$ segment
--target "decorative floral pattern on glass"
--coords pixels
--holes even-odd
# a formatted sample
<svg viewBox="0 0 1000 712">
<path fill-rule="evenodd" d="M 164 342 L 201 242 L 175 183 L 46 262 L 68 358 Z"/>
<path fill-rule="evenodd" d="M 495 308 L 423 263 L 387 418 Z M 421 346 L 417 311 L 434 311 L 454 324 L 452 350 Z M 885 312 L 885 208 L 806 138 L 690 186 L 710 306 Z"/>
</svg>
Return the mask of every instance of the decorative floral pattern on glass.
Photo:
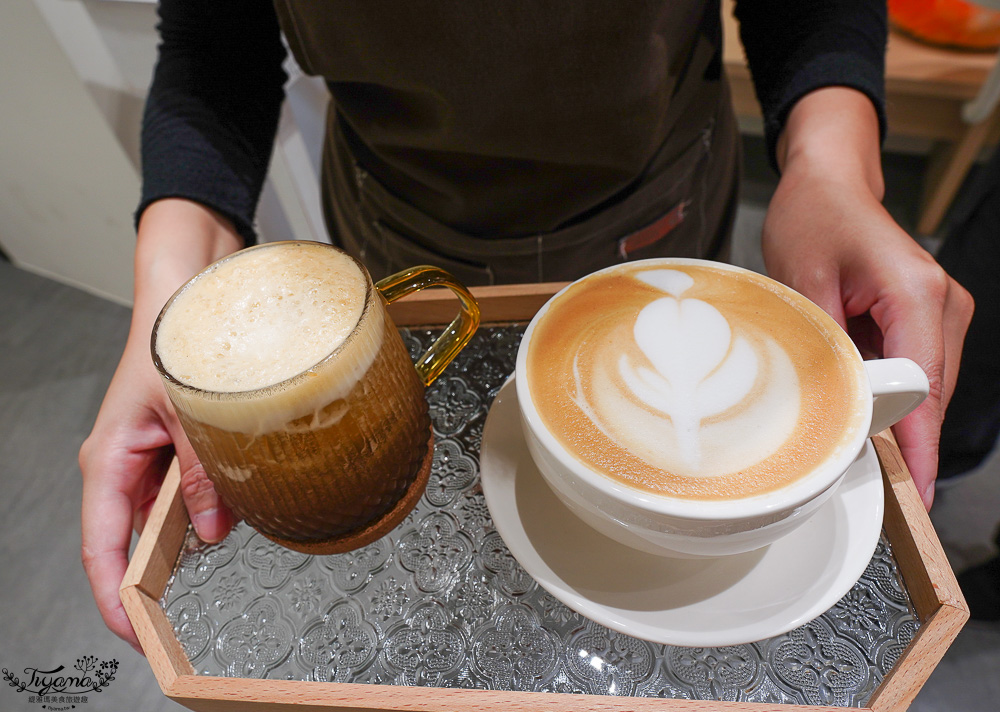
<svg viewBox="0 0 1000 712">
<path fill-rule="evenodd" d="M 198 674 L 362 683 L 846 706 L 863 706 L 919 627 L 885 536 L 863 577 L 842 600 L 819 618 L 787 634 L 752 644 L 719 648 L 680 648 L 644 642 L 609 630 L 568 609 L 539 587 L 514 559 L 493 527 L 478 481 L 478 454 L 489 404 L 512 370 L 523 325 L 485 327 L 427 393 L 436 435 L 435 459 L 428 490 L 410 516 L 393 533 L 362 549 L 341 555 L 312 557 L 288 551 L 240 524 L 224 543 L 205 547 L 191 534 L 161 602 L 179 640 Z M 427 348 L 436 332 L 410 329 L 403 337 L 414 356 Z"/>
</svg>

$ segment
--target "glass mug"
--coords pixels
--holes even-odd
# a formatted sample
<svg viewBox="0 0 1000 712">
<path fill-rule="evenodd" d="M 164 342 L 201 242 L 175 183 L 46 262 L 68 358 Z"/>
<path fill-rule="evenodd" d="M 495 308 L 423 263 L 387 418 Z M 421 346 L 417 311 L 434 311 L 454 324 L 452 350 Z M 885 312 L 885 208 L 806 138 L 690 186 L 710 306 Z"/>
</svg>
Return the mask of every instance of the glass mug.
<svg viewBox="0 0 1000 712">
<path fill-rule="evenodd" d="M 425 490 L 433 457 L 433 435 L 424 391 L 471 338 L 479 323 L 479 307 L 470 292 L 447 272 L 432 266 L 415 266 L 374 283 L 362 264 L 337 248 L 321 243 L 289 241 L 256 245 L 223 258 L 192 278 L 166 303 L 154 326 L 151 343 L 154 362 L 182 425 L 211 482 L 228 508 L 263 535 L 293 550 L 311 554 L 340 553 L 377 540 L 403 520 Z M 461 312 L 415 366 L 385 305 L 413 292 L 430 287 L 447 287 L 458 297 Z M 334 339 L 323 328 L 340 328 Z"/>
</svg>

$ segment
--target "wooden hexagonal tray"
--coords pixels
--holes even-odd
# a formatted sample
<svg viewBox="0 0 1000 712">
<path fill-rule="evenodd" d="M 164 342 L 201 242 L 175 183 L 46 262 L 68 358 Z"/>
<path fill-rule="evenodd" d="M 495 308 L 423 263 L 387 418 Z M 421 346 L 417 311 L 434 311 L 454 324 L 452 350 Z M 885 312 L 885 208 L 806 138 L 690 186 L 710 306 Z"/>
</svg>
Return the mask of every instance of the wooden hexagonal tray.
<svg viewBox="0 0 1000 712">
<path fill-rule="evenodd" d="M 196 673 L 161 602 L 178 562 L 190 527 L 179 489 L 179 475 L 175 464 L 169 471 L 134 554 L 121 588 L 123 602 L 163 693 L 186 707 L 207 712 L 229 710 L 372 710 L 467 711 L 493 709 L 533 711 L 542 708 L 557 710 L 726 710 L 756 712 L 768 709 L 834 710 L 840 707 L 600 695 L 579 693 L 519 692 L 481 689 L 232 677 Z M 884 531 L 909 598 L 909 606 L 918 622 L 915 633 L 868 698 L 865 709 L 877 712 L 906 709 L 969 617 L 968 610 L 951 569 L 889 430 L 873 438 L 883 473 L 885 500 Z M 562 283 L 475 288 L 485 323 L 525 323 Z M 392 305 L 391 312 L 400 327 L 422 327 L 449 323 L 455 307 L 451 295 L 429 289 Z"/>
</svg>

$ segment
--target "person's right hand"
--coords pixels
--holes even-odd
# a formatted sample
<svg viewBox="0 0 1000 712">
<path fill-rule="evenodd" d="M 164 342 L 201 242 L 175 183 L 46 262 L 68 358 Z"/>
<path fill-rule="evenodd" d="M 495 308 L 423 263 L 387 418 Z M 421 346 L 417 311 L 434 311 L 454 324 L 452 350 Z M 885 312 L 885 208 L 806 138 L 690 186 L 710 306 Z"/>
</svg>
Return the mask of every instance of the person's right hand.
<svg viewBox="0 0 1000 712">
<path fill-rule="evenodd" d="M 127 343 L 91 432 L 81 447 L 79 461 L 83 479 L 81 557 L 100 613 L 109 629 L 142 653 L 139 642 L 121 604 L 119 589 L 128 564 L 128 553 L 133 530 L 141 533 L 170 461 L 176 455 L 180 467 L 182 495 L 196 532 L 204 541 L 215 542 L 227 536 L 234 519 L 218 497 L 181 428 L 151 359 L 150 342 L 152 327 L 161 308 L 177 288 L 208 264 L 243 246 L 228 220 L 201 205 L 171 198 L 154 203 L 145 210 L 139 227 L 135 265 L 135 301 Z"/>
</svg>

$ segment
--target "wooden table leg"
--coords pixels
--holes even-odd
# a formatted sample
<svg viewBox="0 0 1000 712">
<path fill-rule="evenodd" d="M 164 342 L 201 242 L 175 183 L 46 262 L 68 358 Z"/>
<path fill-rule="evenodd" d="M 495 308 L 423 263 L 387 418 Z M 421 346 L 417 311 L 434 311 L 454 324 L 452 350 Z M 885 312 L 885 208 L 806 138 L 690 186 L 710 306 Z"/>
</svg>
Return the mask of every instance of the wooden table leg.
<svg viewBox="0 0 1000 712">
<path fill-rule="evenodd" d="M 970 126 L 960 140 L 953 144 L 944 144 L 935 149 L 931 156 L 924 182 L 924 186 L 917 226 L 917 233 L 927 236 L 933 235 L 939 228 L 945 215 L 967 174 L 983 148 L 995 134 L 997 125 L 1000 121 L 1000 106 L 997 106 L 986 120 Z"/>
</svg>

